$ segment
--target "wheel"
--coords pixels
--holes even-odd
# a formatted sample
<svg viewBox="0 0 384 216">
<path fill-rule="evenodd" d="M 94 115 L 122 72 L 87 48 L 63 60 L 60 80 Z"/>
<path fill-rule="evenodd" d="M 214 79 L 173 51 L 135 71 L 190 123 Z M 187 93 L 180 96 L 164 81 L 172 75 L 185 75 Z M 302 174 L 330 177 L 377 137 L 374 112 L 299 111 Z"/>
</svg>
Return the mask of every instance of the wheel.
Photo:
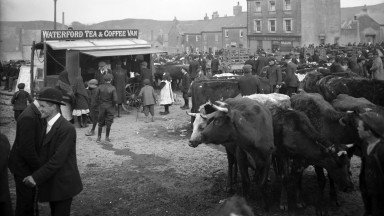
<svg viewBox="0 0 384 216">
<path fill-rule="evenodd" d="M 137 108 L 141 106 L 141 99 L 138 98 L 139 90 L 139 84 L 137 83 L 131 83 L 133 84 L 128 84 L 126 88 L 126 104 L 123 104 L 124 109 L 128 112 L 132 111 L 133 108 L 139 109 Z"/>
</svg>

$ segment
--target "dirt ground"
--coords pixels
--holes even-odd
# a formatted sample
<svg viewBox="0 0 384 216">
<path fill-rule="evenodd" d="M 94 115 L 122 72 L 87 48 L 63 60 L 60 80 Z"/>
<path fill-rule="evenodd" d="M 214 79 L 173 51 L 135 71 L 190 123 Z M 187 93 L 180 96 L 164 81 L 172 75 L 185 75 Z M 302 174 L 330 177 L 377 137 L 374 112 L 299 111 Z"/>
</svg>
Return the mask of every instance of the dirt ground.
<svg viewBox="0 0 384 216">
<path fill-rule="evenodd" d="M 160 106 L 155 107 L 156 116 L 154 122 L 144 123 L 144 114 L 139 112 L 138 117 L 135 110 L 130 113 L 123 113 L 122 117 L 115 119 L 112 127 L 111 136 L 112 142 L 107 142 L 95 143 L 96 136 L 88 137 L 84 135 L 89 128 L 77 128 L 77 154 L 78 164 L 84 187 L 83 191 L 74 198 L 71 215 L 89 216 L 98 215 L 136 215 L 141 216 L 154 215 L 165 216 L 182 215 L 200 216 L 210 215 L 218 206 L 220 202 L 233 195 L 224 191 L 226 182 L 227 164 L 225 150 L 220 146 L 207 145 L 203 144 L 196 148 L 188 147 L 188 141 L 191 132 L 190 119 L 184 111 L 179 108 L 183 104 L 180 100 L 170 107 L 170 114 L 166 116 L 160 116 L 158 112 L 164 109 Z M 309 167 L 304 173 L 303 184 L 304 199 L 308 206 L 304 209 L 296 209 L 291 205 L 291 210 L 284 212 L 279 209 L 279 195 L 280 187 L 278 182 L 273 176 L 269 182 L 271 210 L 267 215 L 315 215 L 314 205 L 317 201 L 318 187 L 313 168 Z M 348 193 L 339 192 L 340 208 L 330 204 L 330 214 L 337 216 L 347 216 L 362 215 L 363 206 L 358 186 L 358 175 L 360 167 L 360 158 L 353 157 L 352 161 L 353 181 L 355 185 L 355 191 Z M 9 97 L 1 96 L 0 100 L 1 122 L 0 130 L 7 135 L 12 144 L 15 136 L 15 125 L 12 108 L 9 104 Z M 260 208 L 258 196 L 255 196 L 247 202 L 253 208 L 255 215 L 262 215 L 263 211 Z M 47 203 L 39 203 L 40 215 L 49 215 L 49 207 Z M 13 178 L 9 177 L 13 207 L 15 207 L 15 188 Z M 251 194 L 258 194 L 255 190 L 253 185 Z M 329 203 L 328 188 L 325 197 Z M 237 185 L 238 192 L 241 185 Z"/>
</svg>

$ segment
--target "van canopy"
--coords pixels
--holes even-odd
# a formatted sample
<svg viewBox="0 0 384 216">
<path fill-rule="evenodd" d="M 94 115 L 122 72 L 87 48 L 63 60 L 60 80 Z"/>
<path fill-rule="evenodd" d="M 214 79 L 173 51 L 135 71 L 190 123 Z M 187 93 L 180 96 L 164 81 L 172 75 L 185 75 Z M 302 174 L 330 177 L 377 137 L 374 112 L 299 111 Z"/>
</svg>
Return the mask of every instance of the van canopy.
<svg viewBox="0 0 384 216">
<path fill-rule="evenodd" d="M 151 48 L 151 44 L 144 40 L 138 39 L 99 39 L 97 40 L 87 40 L 53 41 L 46 41 L 46 44 L 54 50 L 77 50 L 82 53 L 96 57 L 109 56 L 137 55 L 141 54 L 164 53 L 164 51 L 157 49 Z M 36 44 L 37 49 L 43 49 L 43 42 Z"/>
</svg>

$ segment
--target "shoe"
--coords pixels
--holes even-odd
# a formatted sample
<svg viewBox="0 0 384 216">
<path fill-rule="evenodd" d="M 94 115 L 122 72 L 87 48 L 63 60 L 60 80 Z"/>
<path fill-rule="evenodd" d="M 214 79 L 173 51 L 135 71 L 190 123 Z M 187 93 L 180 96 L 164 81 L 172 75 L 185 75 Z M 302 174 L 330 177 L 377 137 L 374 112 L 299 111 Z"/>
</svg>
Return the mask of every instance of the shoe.
<svg viewBox="0 0 384 216">
<path fill-rule="evenodd" d="M 169 114 L 169 112 L 160 112 L 160 115 L 165 115 Z"/>
<path fill-rule="evenodd" d="M 92 136 L 95 135 L 95 132 L 92 130 L 91 130 L 84 135 L 88 136 Z"/>
<path fill-rule="evenodd" d="M 96 143 L 100 143 L 101 137 L 99 137 L 101 136 L 97 137 Z"/>
<path fill-rule="evenodd" d="M 181 108 L 182 109 L 186 106 L 184 105 L 179 107 Z"/>
<path fill-rule="evenodd" d="M 108 137 L 106 137 L 105 140 L 107 142 L 111 142 L 110 138 Z"/>
</svg>

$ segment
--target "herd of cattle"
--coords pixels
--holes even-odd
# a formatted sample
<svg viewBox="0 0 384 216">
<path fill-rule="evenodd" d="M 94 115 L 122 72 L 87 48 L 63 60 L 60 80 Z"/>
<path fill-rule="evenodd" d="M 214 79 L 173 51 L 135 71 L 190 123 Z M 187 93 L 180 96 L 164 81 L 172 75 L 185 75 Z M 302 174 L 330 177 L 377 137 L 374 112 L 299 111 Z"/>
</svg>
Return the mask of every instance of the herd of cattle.
<svg viewBox="0 0 384 216">
<path fill-rule="evenodd" d="M 339 189 L 346 192 L 351 190 L 354 186 L 350 177 L 350 158 L 354 155 L 361 156 L 361 142 L 356 127 L 356 118 L 359 113 L 370 111 L 384 115 L 384 81 L 372 80 L 354 76 L 349 73 L 327 75 L 317 71 L 313 71 L 308 73 L 302 83 L 303 91 L 291 97 L 278 93 L 262 94 L 240 97 L 236 79 L 212 79 L 195 81 L 192 85 L 192 107 L 191 114 L 193 121 L 193 130 L 189 143 L 190 147 L 196 147 L 202 143 L 220 144 L 224 146 L 227 152 L 228 166 L 227 189 L 231 191 L 239 169 L 241 177 L 242 189 L 242 195 L 247 197 L 250 190 L 250 180 L 247 168 L 251 168 L 255 171 L 257 178 L 257 190 L 262 194 L 262 206 L 267 210 L 269 206 L 266 193 L 266 185 L 271 165 L 281 180 L 282 188 L 280 199 L 280 209 L 288 210 L 287 185 L 294 182 L 296 206 L 300 208 L 306 206 L 301 196 L 301 180 L 304 169 L 310 165 L 314 165 L 321 191 L 316 208 L 317 215 L 324 215 L 327 211 L 323 201 L 323 192 L 325 185 L 325 177 L 323 169 L 326 169 L 330 180 L 330 190 L 331 200 L 337 203 L 337 195 L 333 181 L 337 184 Z"/>
</svg>

